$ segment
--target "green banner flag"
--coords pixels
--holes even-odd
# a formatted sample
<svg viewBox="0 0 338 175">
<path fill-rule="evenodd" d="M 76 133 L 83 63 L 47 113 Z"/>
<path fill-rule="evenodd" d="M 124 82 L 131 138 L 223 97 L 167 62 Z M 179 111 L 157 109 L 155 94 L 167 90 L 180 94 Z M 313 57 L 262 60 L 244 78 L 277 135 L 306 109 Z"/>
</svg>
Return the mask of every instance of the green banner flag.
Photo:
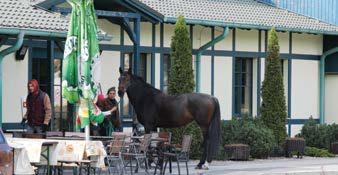
<svg viewBox="0 0 338 175">
<path fill-rule="evenodd" d="M 98 35 L 96 17 L 93 2 L 93 0 L 68 0 L 68 2 L 72 7 L 71 17 L 67 39 L 65 45 L 63 64 L 62 83 L 62 89 L 63 97 L 68 100 L 68 102 L 72 104 L 76 103 L 80 103 L 79 107 L 77 123 L 82 128 L 86 126 L 91 122 L 102 122 L 103 118 L 102 114 L 96 114 L 96 108 L 94 103 L 93 105 L 93 100 L 96 95 L 97 88 L 99 82 L 95 75 L 99 62 L 99 54 Z"/>
</svg>

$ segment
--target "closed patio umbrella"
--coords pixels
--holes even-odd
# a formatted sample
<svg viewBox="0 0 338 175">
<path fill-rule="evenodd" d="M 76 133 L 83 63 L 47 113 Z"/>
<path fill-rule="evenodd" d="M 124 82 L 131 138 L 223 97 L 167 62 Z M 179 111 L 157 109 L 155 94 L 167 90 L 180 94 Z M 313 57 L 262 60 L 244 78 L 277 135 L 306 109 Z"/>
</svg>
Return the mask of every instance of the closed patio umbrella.
<svg viewBox="0 0 338 175">
<path fill-rule="evenodd" d="M 86 128 L 86 139 L 89 139 L 89 126 L 90 122 L 101 123 L 105 117 L 101 113 L 97 113 L 96 107 L 93 101 L 96 95 L 97 89 L 99 82 L 95 75 L 99 64 L 99 54 L 98 35 L 95 10 L 94 9 L 93 0 L 67 0 L 72 7 L 71 18 L 64 51 L 62 81 L 62 87 L 63 97 L 71 104 L 79 103 L 79 105 L 76 122 L 77 129 Z"/>
</svg>

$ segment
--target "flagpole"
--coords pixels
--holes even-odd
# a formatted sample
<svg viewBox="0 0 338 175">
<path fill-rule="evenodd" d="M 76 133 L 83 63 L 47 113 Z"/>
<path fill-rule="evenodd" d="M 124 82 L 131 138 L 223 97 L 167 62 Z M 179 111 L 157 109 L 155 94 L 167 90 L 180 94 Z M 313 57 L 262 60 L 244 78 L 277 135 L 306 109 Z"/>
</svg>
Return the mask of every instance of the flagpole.
<svg viewBox="0 0 338 175">
<path fill-rule="evenodd" d="M 90 125 L 88 124 L 85 128 L 85 141 L 89 141 L 90 139 Z"/>
</svg>

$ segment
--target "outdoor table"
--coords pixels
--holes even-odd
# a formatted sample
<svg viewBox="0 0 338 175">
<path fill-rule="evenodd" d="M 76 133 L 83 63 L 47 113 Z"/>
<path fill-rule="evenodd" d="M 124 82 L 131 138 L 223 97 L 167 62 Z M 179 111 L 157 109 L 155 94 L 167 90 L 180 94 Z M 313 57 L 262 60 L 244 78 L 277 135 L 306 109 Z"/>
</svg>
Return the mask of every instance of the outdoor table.
<svg viewBox="0 0 338 175">
<path fill-rule="evenodd" d="M 41 151 L 43 143 L 43 139 L 35 139 L 15 138 L 6 138 L 7 141 L 10 147 L 14 148 L 14 170 L 15 174 L 35 174 L 33 166 L 29 163 L 39 163 L 40 161 Z"/>
<path fill-rule="evenodd" d="M 84 140 L 84 138 L 76 137 L 48 137 L 45 139 L 54 140 Z"/>
<path fill-rule="evenodd" d="M 10 146 L 14 148 L 16 157 L 15 160 L 15 172 L 19 174 L 34 174 L 34 169 L 30 163 L 40 163 L 40 156 L 44 157 L 47 161 L 47 172 L 50 172 L 50 166 L 57 166 L 60 159 L 60 161 L 64 160 L 67 161 L 71 160 L 76 161 L 82 161 L 89 157 L 93 160 L 91 166 L 101 168 L 105 167 L 104 159 L 107 155 L 103 145 L 101 141 L 70 140 L 60 139 L 38 139 L 16 138 L 6 138 Z M 47 147 L 47 151 L 46 155 L 42 154 L 42 147 Z"/>
<path fill-rule="evenodd" d="M 46 147 L 46 155 L 42 153 L 41 152 L 41 156 L 45 158 L 47 162 L 47 175 L 50 175 L 51 174 L 50 163 L 50 148 L 58 144 L 58 142 L 56 141 L 45 141 L 47 142 L 43 142 L 42 145 L 44 147 Z"/>
</svg>

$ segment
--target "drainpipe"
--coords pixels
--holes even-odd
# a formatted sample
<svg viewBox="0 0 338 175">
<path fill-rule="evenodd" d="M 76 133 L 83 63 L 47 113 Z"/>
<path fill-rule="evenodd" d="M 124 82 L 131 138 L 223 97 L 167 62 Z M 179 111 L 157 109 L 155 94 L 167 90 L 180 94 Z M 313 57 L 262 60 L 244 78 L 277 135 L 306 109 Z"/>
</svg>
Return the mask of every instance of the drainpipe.
<svg viewBox="0 0 338 175">
<path fill-rule="evenodd" d="M 2 122 L 3 112 L 2 108 L 3 102 L 2 90 L 3 82 L 3 61 L 6 55 L 8 55 L 18 50 L 22 45 L 25 34 L 22 30 L 18 35 L 17 40 L 17 42 L 12 46 L 1 51 L 0 54 L 0 128 L 2 128 Z M 5 42 L 1 42 L 2 44 Z"/>
<path fill-rule="evenodd" d="M 325 122 L 325 61 L 326 57 L 330 55 L 338 52 L 338 47 L 336 47 L 334 48 L 329 50 L 323 53 L 320 60 L 320 95 L 320 124 L 326 123 Z"/>
<path fill-rule="evenodd" d="M 196 92 L 200 92 L 200 72 L 201 68 L 200 63 L 201 56 L 205 50 L 214 45 L 222 40 L 226 38 L 229 32 L 229 28 L 228 27 L 224 27 L 223 33 L 214 39 L 202 46 L 197 50 L 197 54 L 195 62 L 196 76 Z"/>
</svg>

